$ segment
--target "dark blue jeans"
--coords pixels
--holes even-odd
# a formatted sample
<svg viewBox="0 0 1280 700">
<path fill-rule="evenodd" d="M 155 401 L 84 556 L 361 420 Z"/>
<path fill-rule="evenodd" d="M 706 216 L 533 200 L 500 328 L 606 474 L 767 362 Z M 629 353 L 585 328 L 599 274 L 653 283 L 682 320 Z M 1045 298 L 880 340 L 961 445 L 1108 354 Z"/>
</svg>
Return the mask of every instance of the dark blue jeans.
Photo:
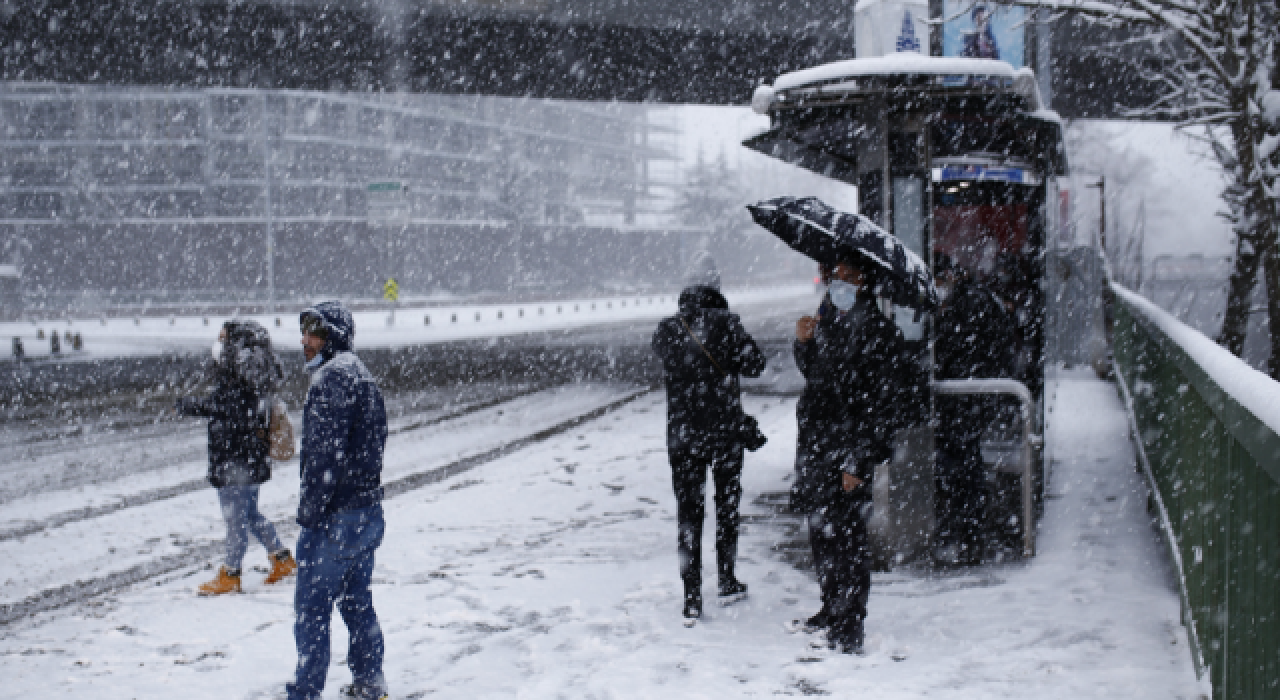
<svg viewBox="0 0 1280 700">
<path fill-rule="evenodd" d="M 385 528 L 382 507 L 378 506 L 342 512 L 331 516 L 323 528 L 302 528 L 297 545 L 298 574 L 295 595 L 295 639 L 298 655 L 295 682 L 287 685 L 288 700 L 310 700 L 321 697 L 330 661 L 330 624 L 332 608 L 336 601 L 350 637 L 347 661 L 356 687 L 386 692 L 386 683 L 383 675 L 384 639 L 374 608 L 370 587 L 376 549 L 381 543 Z"/>
</svg>

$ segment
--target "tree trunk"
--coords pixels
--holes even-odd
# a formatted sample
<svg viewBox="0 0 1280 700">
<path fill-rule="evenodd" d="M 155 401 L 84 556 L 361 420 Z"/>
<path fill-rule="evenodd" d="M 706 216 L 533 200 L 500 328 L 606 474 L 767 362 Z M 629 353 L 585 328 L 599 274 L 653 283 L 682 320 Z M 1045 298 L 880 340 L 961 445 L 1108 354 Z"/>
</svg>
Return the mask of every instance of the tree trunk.
<svg viewBox="0 0 1280 700">
<path fill-rule="evenodd" d="M 1229 122 L 1233 143 L 1232 154 L 1221 164 L 1232 178 L 1223 197 L 1228 204 L 1236 238 L 1236 253 L 1234 269 L 1229 282 L 1225 314 L 1218 342 L 1236 356 L 1241 356 L 1248 327 L 1252 294 L 1260 262 L 1268 266 L 1268 285 L 1269 308 L 1280 304 L 1280 285 L 1272 284 L 1270 267 L 1276 263 L 1272 260 L 1264 261 L 1264 257 L 1275 258 L 1277 219 L 1275 203 L 1269 195 L 1268 189 L 1275 186 L 1275 178 L 1263 176 L 1259 161 L 1259 139 L 1265 132 L 1257 115 L 1253 114 L 1255 83 L 1247 81 L 1231 88 L 1229 100 L 1235 114 Z M 1246 34 L 1245 49 L 1227 55 L 1238 60 L 1243 57 L 1243 68 L 1233 61 L 1225 61 L 1230 68 L 1253 71 L 1256 67 L 1248 50 L 1251 34 Z M 1280 325 L 1272 325 L 1272 336 L 1280 334 Z"/>
<path fill-rule="evenodd" d="M 1266 285 L 1268 318 L 1270 327 L 1270 355 L 1268 363 L 1268 373 L 1274 379 L 1280 380 L 1280 252 L 1274 244 L 1267 247 L 1263 254 L 1264 276 Z"/>
<path fill-rule="evenodd" d="M 1257 247 L 1244 236 L 1237 233 L 1237 240 L 1234 267 L 1228 283 L 1226 306 L 1222 328 L 1216 341 L 1234 355 L 1240 356 L 1246 336 L 1252 292 L 1256 280 L 1259 260 Z"/>
</svg>

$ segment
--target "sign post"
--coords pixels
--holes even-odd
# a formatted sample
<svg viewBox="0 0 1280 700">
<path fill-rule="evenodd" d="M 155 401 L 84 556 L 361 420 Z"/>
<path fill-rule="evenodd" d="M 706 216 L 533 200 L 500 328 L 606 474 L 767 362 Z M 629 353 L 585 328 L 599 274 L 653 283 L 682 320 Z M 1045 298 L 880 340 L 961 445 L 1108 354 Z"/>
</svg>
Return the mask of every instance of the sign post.
<svg viewBox="0 0 1280 700">
<path fill-rule="evenodd" d="M 394 278 L 397 273 L 402 272 L 396 251 L 396 237 L 404 232 L 409 222 L 408 188 L 398 181 L 380 181 L 370 183 L 367 187 L 367 223 L 371 236 L 375 241 L 381 238 L 382 267 L 387 279 L 383 287 L 383 299 L 393 303 L 393 311 L 387 322 L 394 323 L 394 304 L 399 295 L 399 287 Z"/>
</svg>

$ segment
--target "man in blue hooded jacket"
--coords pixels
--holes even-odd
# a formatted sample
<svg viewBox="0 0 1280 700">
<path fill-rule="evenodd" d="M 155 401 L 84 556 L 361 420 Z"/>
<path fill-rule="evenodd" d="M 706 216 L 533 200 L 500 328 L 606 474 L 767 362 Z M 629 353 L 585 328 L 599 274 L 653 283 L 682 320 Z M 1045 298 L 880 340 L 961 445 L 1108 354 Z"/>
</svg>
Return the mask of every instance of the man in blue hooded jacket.
<svg viewBox="0 0 1280 700">
<path fill-rule="evenodd" d="M 368 369 L 353 352 L 354 324 L 351 314 L 336 302 L 322 302 L 301 313 L 302 344 L 311 381 L 303 411 L 300 494 L 297 521 L 302 528 L 297 545 L 298 575 L 295 596 L 295 639 L 299 658 L 294 682 L 287 685 L 288 700 L 313 700 L 323 692 L 330 659 L 330 621 L 335 601 L 350 634 L 347 662 L 354 680 L 347 693 L 358 698 L 386 698 L 386 683 L 382 672 L 384 644 L 370 589 L 375 552 L 384 534 L 381 477 L 385 444 L 388 432 L 383 398 Z"/>
</svg>

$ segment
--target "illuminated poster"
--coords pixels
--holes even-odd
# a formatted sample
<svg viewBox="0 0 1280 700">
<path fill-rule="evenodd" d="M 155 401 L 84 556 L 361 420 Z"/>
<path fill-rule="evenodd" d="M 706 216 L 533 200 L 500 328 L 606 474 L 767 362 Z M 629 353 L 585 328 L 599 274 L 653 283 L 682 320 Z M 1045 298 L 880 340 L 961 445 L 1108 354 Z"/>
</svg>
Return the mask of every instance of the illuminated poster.
<svg viewBox="0 0 1280 700">
<path fill-rule="evenodd" d="M 949 20 L 943 24 L 943 55 L 1003 60 L 1018 69 L 1024 65 L 1025 8 L 968 0 L 944 0 L 944 19 Z"/>
</svg>

